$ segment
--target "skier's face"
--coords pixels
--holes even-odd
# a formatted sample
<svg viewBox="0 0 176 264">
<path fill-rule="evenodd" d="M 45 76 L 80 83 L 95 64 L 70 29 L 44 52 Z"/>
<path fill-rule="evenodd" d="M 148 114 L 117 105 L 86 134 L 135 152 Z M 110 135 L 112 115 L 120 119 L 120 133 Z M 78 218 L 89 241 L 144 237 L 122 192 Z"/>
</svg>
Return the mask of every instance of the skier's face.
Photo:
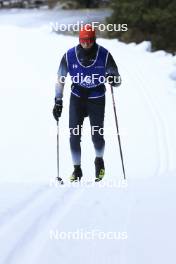
<svg viewBox="0 0 176 264">
<path fill-rule="evenodd" d="M 86 39 L 80 39 L 80 44 L 82 47 L 82 48 L 86 49 L 90 49 L 93 45 L 95 41 L 94 37 L 93 39 L 89 38 L 84 38 Z"/>
</svg>

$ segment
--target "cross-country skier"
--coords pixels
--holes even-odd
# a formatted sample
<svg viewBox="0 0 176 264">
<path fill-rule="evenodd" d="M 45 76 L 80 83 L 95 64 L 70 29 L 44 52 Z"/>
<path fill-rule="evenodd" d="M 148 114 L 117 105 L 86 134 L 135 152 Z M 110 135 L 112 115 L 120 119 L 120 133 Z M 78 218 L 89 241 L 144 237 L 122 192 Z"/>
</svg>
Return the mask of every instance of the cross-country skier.
<svg viewBox="0 0 176 264">
<path fill-rule="evenodd" d="M 70 178 L 71 183 L 72 182 L 80 180 L 83 175 L 81 167 L 81 148 L 80 144 L 81 140 L 81 129 L 85 117 L 89 117 L 92 130 L 92 140 L 94 145 L 96 157 L 95 160 L 95 181 L 101 181 L 105 174 L 105 169 L 103 157 L 104 154 L 105 142 L 102 130 L 104 127 L 105 99 L 105 77 L 112 86 L 116 86 L 120 85 L 120 77 L 117 66 L 111 54 L 103 47 L 96 43 L 96 38 L 95 31 L 91 26 L 87 24 L 79 31 L 79 45 L 68 50 L 62 58 L 58 71 L 58 78 L 55 89 L 55 103 L 53 111 L 54 118 L 58 121 L 61 115 L 63 106 L 63 100 L 62 102 L 63 95 L 64 83 L 61 77 L 66 77 L 68 73 L 72 76 L 72 80 L 69 113 L 70 142 L 70 146 L 74 168 L 74 170 Z M 74 133 L 74 128 L 79 129 L 79 133 Z M 76 76 L 79 77 L 76 81 Z"/>
</svg>

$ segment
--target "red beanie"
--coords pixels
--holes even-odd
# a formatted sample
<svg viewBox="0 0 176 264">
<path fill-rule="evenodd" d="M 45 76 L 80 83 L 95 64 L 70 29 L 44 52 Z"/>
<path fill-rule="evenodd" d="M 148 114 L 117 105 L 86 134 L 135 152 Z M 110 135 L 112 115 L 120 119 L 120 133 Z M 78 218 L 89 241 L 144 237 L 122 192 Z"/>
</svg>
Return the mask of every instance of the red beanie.
<svg viewBox="0 0 176 264">
<path fill-rule="evenodd" d="M 90 24 L 85 24 L 87 25 L 84 25 L 81 29 L 79 33 L 79 37 L 80 41 L 82 39 L 92 39 L 94 42 L 95 40 L 96 35 L 95 37 L 95 31 Z"/>
</svg>

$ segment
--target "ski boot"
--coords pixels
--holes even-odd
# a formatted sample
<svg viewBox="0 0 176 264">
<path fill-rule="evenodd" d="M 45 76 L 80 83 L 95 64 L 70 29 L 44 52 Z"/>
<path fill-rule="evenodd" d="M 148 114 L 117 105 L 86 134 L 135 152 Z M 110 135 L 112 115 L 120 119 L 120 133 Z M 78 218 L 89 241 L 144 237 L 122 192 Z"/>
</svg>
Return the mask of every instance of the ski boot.
<svg viewBox="0 0 176 264">
<path fill-rule="evenodd" d="M 105 174 L 105 170 L 103 158 L 99 157 L 96 157 L 94 164 L 95 162 L 95 176 L 96 174 L 95 182 L 98 182 L 102 180 Z"/>
<path fill-rule="evenodd" d="M 59 184 L 63 185 L 64 183 L 62 179 L 63 178 L 57 177 L 56 176 L 56 180 L 60 183 Z"/>
<path fill-rule="evenodd" d="M 70 182 L 77 182 L 81 180 L 82 175 L 82 171 L 80 165 L 74 165 L 74 170 L 70 178 Z"/>
</svg>

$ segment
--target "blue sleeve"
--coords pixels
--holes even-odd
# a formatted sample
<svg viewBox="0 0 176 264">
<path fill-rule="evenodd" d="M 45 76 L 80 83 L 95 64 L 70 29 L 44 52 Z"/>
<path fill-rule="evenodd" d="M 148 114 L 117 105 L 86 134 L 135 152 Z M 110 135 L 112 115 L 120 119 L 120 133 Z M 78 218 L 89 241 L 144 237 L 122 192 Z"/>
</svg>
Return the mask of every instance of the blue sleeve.
<svg viewBox="0 0 176 264">
<path fill-rule="evenodd" d="M 110 79 L 111 81 L 112 86 L 116 87 L 120 85 L 121 83 L 121 77 L 119 73 L 118 68 L 115 61 L 110 53 L 108 53 L 108 55 L 106 67 L 106 77 L 110 76 L 109 77 L 109 81 Z"/>
<path fill-rule="evenodd" d="M 63 76 L 65 76 L 66 77 L 68 73 L 68 69 L 66 55 L 65 53 L 61 60 L 60 65 L 57 72 L 58 77 Z"/>
<path fill-rule="evenodd" d="M 113 75 L 118 77 L 119 76 L 120 76 L 118 69 L 118 68 L 115 61 L 110 53 L 109 52 L 106 66 L 106 73 L 109 75 Z"/>
</svg>

